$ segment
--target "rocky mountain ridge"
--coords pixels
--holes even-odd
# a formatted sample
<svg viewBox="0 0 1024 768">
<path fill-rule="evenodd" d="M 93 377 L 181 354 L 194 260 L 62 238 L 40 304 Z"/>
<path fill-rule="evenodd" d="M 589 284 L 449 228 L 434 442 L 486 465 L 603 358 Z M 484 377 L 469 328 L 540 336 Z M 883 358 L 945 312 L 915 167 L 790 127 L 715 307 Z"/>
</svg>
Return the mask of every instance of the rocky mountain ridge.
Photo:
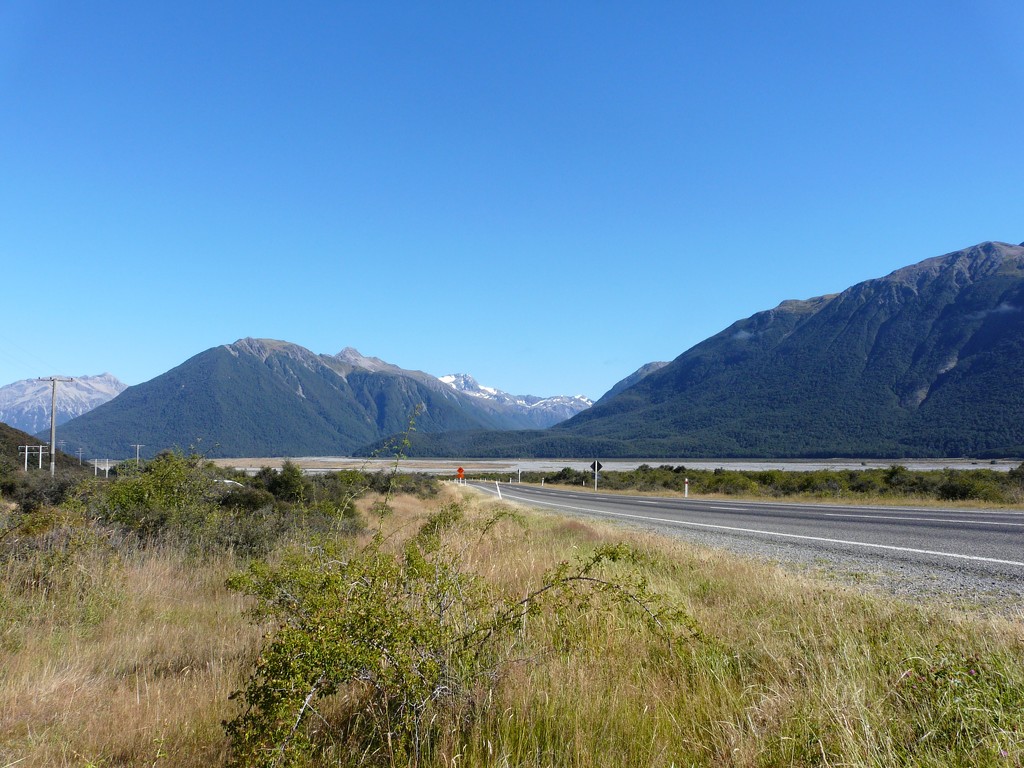
<svg viewBox="0 0 1024 768">
<path fill-rule="evenodd" d="M 442 383 L 446 384 L 456 391 L 490 404 L 494 408 L 507 410 L 521 415 L 524 420 L 523 428 L 546 428 L 571 417 L 593 405 L 593 401 L 583 395 L 542 397 L 530 395 L 512 395 L 501 390 L 481 385 L 469 374 L 451 374 L 438 378 Z"/>
<path fill-rule="evenodd" d="M 52 383 L 47 379 L 25 379 L 0 387 L 0 421 L 29 434 L 36 434 L 48 429 L 50 425 L 52 398 Z M 70 381 L 60 381 L 57 386 L 56 423 L 61 425 L 112 399 L 128 386 L 108 372 L 99 375 L 71 377 Z"/>
</svg>

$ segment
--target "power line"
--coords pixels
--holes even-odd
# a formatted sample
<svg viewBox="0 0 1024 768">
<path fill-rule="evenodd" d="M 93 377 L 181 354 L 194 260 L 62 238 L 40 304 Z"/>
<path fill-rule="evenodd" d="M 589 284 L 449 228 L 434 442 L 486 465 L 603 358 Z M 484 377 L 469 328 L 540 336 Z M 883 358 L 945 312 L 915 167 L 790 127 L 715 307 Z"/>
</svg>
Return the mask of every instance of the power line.
<svg viewBox="0 0 1024 768">
<path fill-rule="evenodd" d="M 57 366 L 52 365 L 50 361 L 44 360 L 30 350 L 23 347 L 6 335 L 0 334 L 0 341 L 9 346 L 6 350 L 0 344 L 0 356 L 11 362 L 25 368 L 34 368 L 39 367 L 53 369 Z"/>
</svg>

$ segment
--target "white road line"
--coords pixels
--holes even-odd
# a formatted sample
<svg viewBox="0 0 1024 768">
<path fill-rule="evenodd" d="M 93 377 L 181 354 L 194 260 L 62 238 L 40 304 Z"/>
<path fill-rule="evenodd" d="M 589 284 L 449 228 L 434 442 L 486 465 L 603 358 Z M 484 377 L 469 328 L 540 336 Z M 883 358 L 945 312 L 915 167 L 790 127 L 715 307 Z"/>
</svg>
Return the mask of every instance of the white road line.
<svg viewBox="0 0 1024 768">
<path fill-rule="evenodd" d="M 864 515 L 837 513 L 823 513 L 823 516 L 886 520 L 922 521 L 964 524 L 989 525 L 1024 527 L 1024 523 L 1017 523 L 994 521 L 970 520 L 962 520 L 938 518 L 902 517 L 894 516 L 872 515 Z"/>
<path fill-rule="evenodd" d="M 1024 567 L 1024 562 L 945 552 L 822 537 L 783 533 L 771 531 L 675 520 L 622 513 L 608 512 L 595 509 L 558 504 L 525 497 L 517 497 L 506 493 L 504 498 L 522 501 L 528 504 L 542 504 L 550 507 L 567 509 L 618 518 L 624 518 L 666 524 L 740 532 L 794 539 L 846 545 L 944 557 Z"/>
</svg>

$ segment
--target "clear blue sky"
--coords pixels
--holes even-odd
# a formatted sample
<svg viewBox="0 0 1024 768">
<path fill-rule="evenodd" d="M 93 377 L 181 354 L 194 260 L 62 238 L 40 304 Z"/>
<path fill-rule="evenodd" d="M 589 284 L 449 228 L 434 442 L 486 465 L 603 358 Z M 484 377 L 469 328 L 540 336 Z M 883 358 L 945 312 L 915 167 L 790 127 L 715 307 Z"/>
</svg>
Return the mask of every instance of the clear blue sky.
<svg viewBox="0 0 1024 768">
<path fill-rule="evenodd" d="M 987 240 L 1024 241 L 1024 6 L 1019 2 L 362 2 L 5 2 L 0 5 L 0 256 L 4 316 L 0 337 L 0 385 L 35 376 L 113 373 L 131 385 L 150 379 L 206 349 L 247 336 L 278 338 L 331 355 L 347 347 L 434 375 L 462 372 L 514 394 L 600 394 L 644 363 L 672 358 L 740 318 L 790 299 L 830 293 L 923 259 Z"/>
</svg>

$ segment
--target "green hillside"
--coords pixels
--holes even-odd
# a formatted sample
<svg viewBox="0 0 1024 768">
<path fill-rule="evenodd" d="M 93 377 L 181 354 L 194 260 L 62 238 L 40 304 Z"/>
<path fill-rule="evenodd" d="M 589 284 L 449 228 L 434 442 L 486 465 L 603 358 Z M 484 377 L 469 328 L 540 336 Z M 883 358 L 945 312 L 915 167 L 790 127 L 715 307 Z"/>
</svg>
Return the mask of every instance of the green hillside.
<svg viewBox="0 0 1024 768">
<path fill-rule="evenodd" d="M 1024 456 L 1024 246 L 986 243 L 909 266 L 883 278 L 866 281 L 841 293 L 803 301 L 791 301 L 738 322 L 679 356 L 676 360 L 609 399 L 543 433 L 467 434 L 417 437 L 411 452 L 439 456 L 807 457 Z"/>
<path fill-rule="evenodd" d="M 19 446 L 32 445 L 47 445 L 47 440 L 41 440 L 4 423 L 0 422 L 0 462 L 5 466 L 11 466 L 19 469 L 24 467 L 24 456 L 19 450 Z M 55 464 L 58 469 L 79 470 L 79 460 L 77 456 L 69 455 L 58 450 Z M 35 465 L 38 469 L 38 460 L 36 452 L 32 451 L 30 465 Z M 49 457 L 48 453 L 43 456 L 43 468 L 49 467 Z M 57 437 L 64 438 L 62 429 Z"/>
<path fill-rule="evenodd" d="M 410 417 L 418 409 L 416 428 L 424 432 L 502 427 L 500 420 L 466 407 L 464 401 L 441 384 L 429 386 L 427 381 L 386 371 L 370 371 L 341 366 L 337 361 L 284 342 L 248 339 L 229 345 L 209 349 L 151 381 L 128 389 L 115 399 L 68 423 L 61 430 L 66 439 L 85 446 L 89 455 L 128 457 L 133 443 L 145 444 L 144 456 L 170 448 L 216 456 L 344 455 L 363 444 L 408 428 Z"/>
</svg>

